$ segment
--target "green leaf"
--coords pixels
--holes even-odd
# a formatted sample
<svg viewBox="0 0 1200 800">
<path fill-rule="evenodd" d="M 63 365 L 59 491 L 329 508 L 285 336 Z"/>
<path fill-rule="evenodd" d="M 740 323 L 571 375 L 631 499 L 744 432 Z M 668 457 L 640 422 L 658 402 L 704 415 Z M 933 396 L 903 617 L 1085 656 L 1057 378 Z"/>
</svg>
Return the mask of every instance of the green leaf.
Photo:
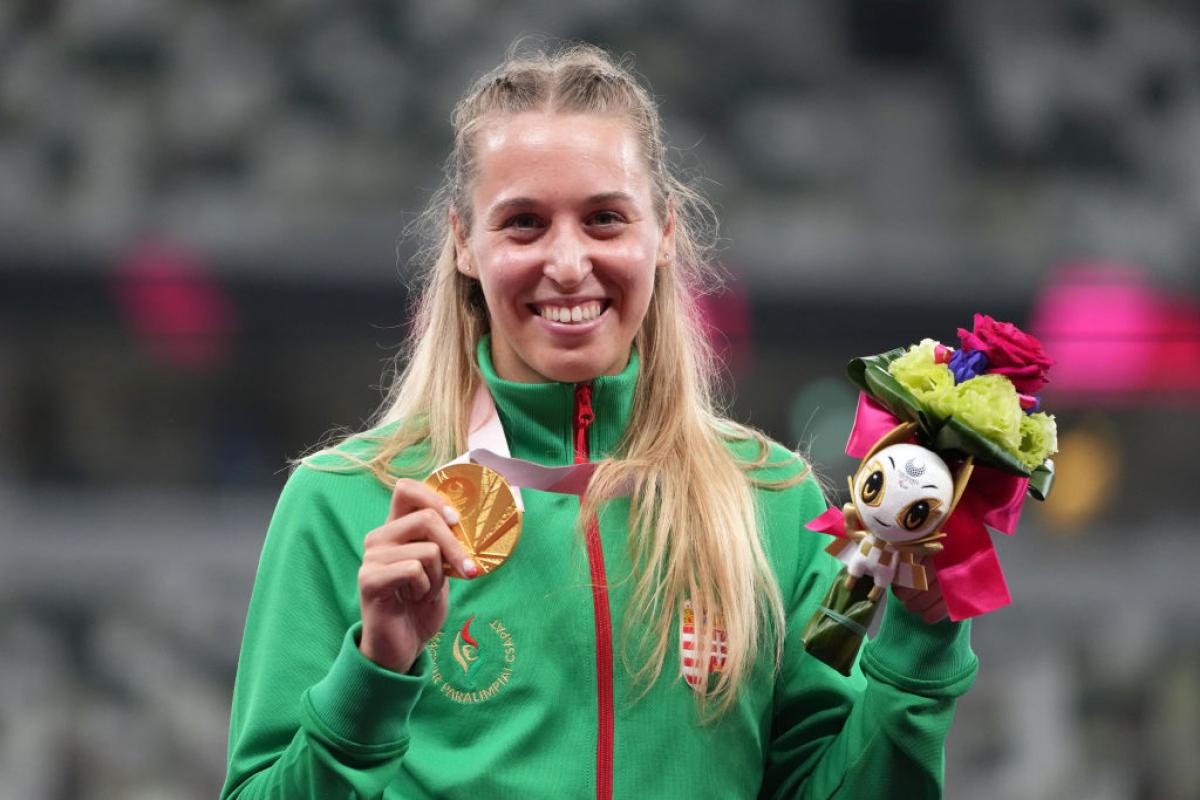
<svg viewBox="0 0 1200 800">
<path fill-rule="evenodd" d="M 1049 495 L 1053 486 L 1055 475 L 1053 459 L 1047 459 L 1031 473 L 1029 487 L 1029 494 L 1039 501 L 1044 501 Z"/>
<path fill-rule="evenodd" d="M 850 674 L 862 644 L 865 632 L 872 622 L 879 607 L 877 602 L 868 599 L 868 594 L 875 584 L 870 576 L 861 577 L 852 589 L 846 589 L 844 583 L 848 573 L 844 566 L 827 591 L 820 607 L 810 618 L 802 632 L 801 639 L 807 652 L 844 675 Z"/>
<path fill-rule="evenodd" d="M 983 436 L 957 419 L 952 417 L 942 427 L 937 436 L 934 449 L 940 451 L 950 450 L 967 455 L 973 455 L 977 464 L 993 467 L 1008 473 L 1029 478 L 1030 472 L 1018 458 L 1001 445 Z"/>
<path fill-rule="evenodd" d="M 931 439 L 934 432 L 927 427 L 928 417 L 914 396 L 888 372 L 887 365 L 905 352 L 902 347 L 883 354 L 854 359 L 848 365 L 848 373 L 851 381 L 878 401 L 902 421 L 916 422 L 922 426 L 924 434 Z"/>
</svg>

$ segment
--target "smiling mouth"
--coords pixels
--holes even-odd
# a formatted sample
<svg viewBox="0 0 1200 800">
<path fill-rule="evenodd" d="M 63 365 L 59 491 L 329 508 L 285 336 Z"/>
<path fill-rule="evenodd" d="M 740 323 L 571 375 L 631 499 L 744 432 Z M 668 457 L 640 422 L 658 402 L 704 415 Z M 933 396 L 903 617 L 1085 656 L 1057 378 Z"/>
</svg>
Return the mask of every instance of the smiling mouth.
<svg viewBox="0 0 1200 800">
<path fill-rule="evenodd" d="M 607 299 L 591 300 L 571 305 L 565 305 L 549 303 L 537 304 L 530 304 L 528 307 L 532 313 L 548 321 L 564 324 L 579 324 L 589 322 L 598 318 L 611 306 L 611 300 Z"/>
<path fill-rule="evenodd" d="M 882 520 L 876 515 L 872 515 L 873 519 L 881 525 L 885 527 L 891 527 L 891 525 L 887 523 Z"/>
</svg>

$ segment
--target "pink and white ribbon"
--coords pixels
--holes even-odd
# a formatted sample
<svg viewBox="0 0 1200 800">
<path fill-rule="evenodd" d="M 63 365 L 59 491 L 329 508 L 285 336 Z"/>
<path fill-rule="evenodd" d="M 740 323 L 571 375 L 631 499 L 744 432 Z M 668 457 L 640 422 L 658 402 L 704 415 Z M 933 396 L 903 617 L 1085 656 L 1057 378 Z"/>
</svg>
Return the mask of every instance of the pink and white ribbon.
<svg viewBox="0 0 1200 800">
<path fill-rule="evenodd" d="M 509 446 L 494 401 L 485 383 L 475 393 L 469 426 L 467 451 L 447 464 L 478 463 L 501 474 L 513 489 L 514 499 L 519 510 L 524 512 L 521 488 L 582 496 L 597 465 L 592 463 L 550 467 L 511 457 Z"/>
</svg>

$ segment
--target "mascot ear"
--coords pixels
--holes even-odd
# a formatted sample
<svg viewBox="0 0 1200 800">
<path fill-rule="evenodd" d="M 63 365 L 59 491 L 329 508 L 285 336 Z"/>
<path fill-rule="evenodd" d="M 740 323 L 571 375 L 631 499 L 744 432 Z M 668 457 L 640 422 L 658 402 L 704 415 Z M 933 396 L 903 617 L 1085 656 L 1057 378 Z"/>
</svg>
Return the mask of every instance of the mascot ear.
<svg viewBox="0 0 1200 800">
<path fill-rule="evenodd" d="M 905 422 L 897 426 L 878 440 L 864 457 L 861 462 L 865 464 L 879 451 L 894 444 L 902 443 L 913 437 L 918 425 L 914 422 Z"/>
<path fill-rule="evenodd" d="M 968 455 L 960 467 L 958 472 L 955 477 L 954 482 L 953 498 L 950 507 L 946 513 L 945 518 L 948 519 L 957 506 L 965 490 L 974 468 L 974 456 Z"/>
</svg>

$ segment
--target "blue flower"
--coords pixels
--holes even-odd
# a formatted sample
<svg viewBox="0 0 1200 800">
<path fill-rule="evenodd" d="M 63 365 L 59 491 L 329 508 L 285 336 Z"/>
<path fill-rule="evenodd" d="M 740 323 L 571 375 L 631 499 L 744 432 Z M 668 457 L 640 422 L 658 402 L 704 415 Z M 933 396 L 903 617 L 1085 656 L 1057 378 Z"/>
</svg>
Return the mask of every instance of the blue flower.
<svg viewBox="0 0 1200 800">
<path fill-rule="evenodd" d="M 958 349 L 951 357 L 948 366 L 954 375 L 956 384 L 975 378 L 982 374 L 988 369 L 989 362 L 985 352 L 974 350 Z"/>
</svg>

